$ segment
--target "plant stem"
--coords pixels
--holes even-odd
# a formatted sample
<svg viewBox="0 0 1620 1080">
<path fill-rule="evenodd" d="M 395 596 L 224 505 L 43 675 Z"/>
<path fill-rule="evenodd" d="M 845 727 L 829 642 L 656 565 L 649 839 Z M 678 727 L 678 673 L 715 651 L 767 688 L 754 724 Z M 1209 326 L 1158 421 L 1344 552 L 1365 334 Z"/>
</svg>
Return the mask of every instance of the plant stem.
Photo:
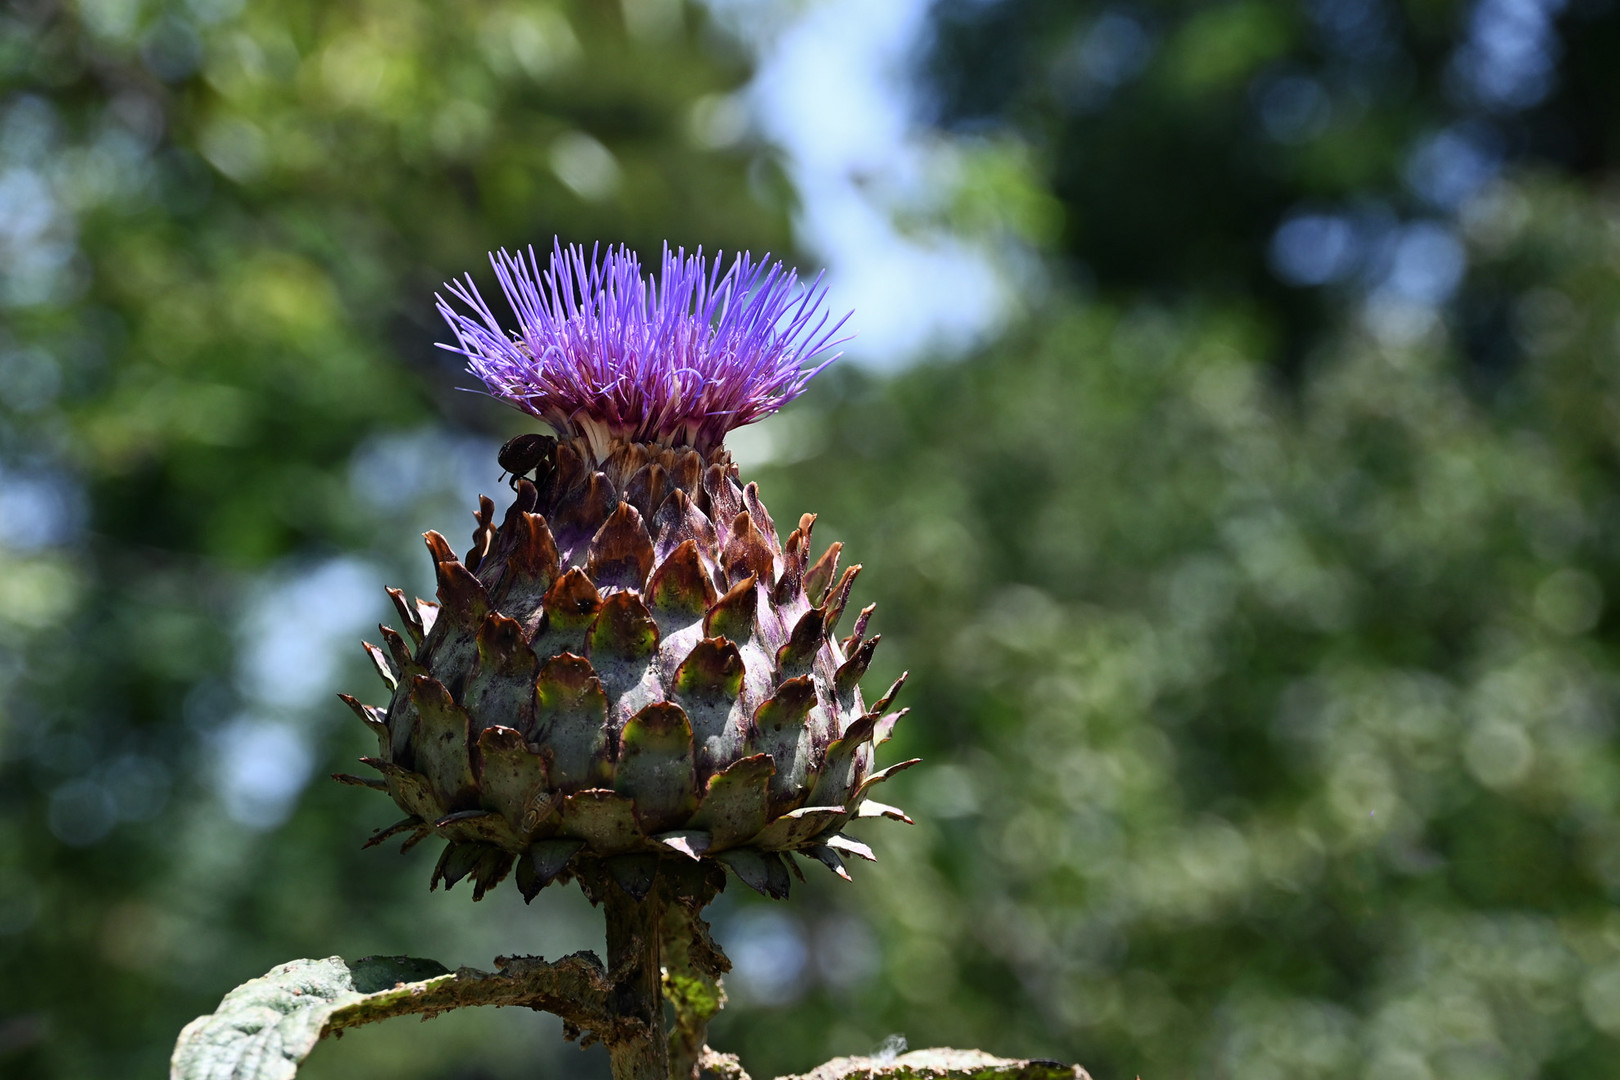
<svg viewBox="0 0 1620 1080">
<path fill-rule="evenodd" d="M 604 874 L 598 888 L 606 916 L 607 961 L 611 984 L 610 1007 L 616 1018 L 613 1037 L 607 1041 L 613 1080 L 669 1080 L 669 1071 L 660 970 L 660 890 L 653 888 L 643 900 L 637 901 Z"/>
<path fill-rule="evenodd" d="M 719 978 L 731 966 L 711 938 L 707 924 L 698 913 L 711 897 L 712 892 L 694 896 L 668 898 L 662 911 L 662 948 L 664 972 L 664 993 L 674 1012 L 674 1025 L 669 1036 L 670 1080 L 697 1080 L 706 1045 L 707 1024 L 726 1002 Z"/>
</svg>

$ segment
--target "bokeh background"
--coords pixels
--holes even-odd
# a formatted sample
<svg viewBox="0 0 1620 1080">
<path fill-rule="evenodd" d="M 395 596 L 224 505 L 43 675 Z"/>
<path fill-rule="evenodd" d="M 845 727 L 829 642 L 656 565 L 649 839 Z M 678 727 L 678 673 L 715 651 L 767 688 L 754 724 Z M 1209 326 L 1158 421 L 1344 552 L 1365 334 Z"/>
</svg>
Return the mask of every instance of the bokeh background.
<svg viewBox="0 0 1620 1080">
<path fill-rule="evenodd" d="M 357 850 L 392 808 L 323 779 L 366 749 L 336 691 L 377 692 L 357 642 L 386 616 L 385 582 L 432 594 L 423 529 L 464 537 L 478 492 L 498 493 L 494 449 L 524 421 L 476 394 L 439 342 L 432 292 L 495 247 L 563 239 L 772 250 L 828 280 L 862 334 L 805 398 L 733 442 L 779 518 L 819 511 L 818 538 L 846 540 L 885 639 L 872 681 L 912 671 L 897 753 L 928 759 L 891 786 L 919 823 L 870 829 L 883 861 L 771 905 L 733 888 L 711 911 L 737 968 L 714 1040 L 764 1077 L 875 1048 L 887 1037 L 1081 1061 L 1100 1079 L 1606 1080 L 1620 1073 L 1620 486 L 1620 9 L 1609 0 L 803 0 L 476 0 L 11 0 L 0 13 L 0 1075 L 55 1080 L 162 1075 L 175 1033 L 229 988 L 291 957 L 405 953 L 485 966 L 495 954 L 600 948 L 599 921 L 576 893 L 427 893 L 433 851 Z M 466 1079 L 606 1075 L 604 1055 L 566 1045 L 549 1017 L 487 1009 L 360 1030 L 316 1051 L 308 1076 Z"/>
</svg>

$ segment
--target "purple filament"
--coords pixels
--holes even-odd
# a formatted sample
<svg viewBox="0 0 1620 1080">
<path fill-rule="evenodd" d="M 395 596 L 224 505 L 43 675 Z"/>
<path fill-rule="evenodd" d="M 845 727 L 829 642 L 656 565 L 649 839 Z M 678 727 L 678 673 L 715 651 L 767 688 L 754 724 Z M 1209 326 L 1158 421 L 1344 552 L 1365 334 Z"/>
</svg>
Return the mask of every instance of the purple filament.
<svg viewBox="0 0 1620 1080">
<path fill-rule="evenodd" d="M 515 333 L 504 330 L 468 276 L 445 287 L 470 313 L 461 311 L 439 296 L 436 305 L 458 340 L 440 347 L 461 354 L 491 395 L 541 419 L 561 434 L 599 439 L 650 441 L 710 449 L 729 431 L 767 416 L 803 392 L 810 380 L 840 354 L 829 352 L 848 338 L 835 338 L 850 315 L 830 325 L 820 275 L 806 288 L 784 265 L 739 254 L 723 272 L 719 255 L 711 268 L 702 254 L 664 248 L 658 276 L 644 278 L 638 258 L 625 247 L 591 250 L 556 243 L 544 272 L 531 246 L 527 255 L 491 254 L 491 264 L 519 324 Z"/>
</svg>

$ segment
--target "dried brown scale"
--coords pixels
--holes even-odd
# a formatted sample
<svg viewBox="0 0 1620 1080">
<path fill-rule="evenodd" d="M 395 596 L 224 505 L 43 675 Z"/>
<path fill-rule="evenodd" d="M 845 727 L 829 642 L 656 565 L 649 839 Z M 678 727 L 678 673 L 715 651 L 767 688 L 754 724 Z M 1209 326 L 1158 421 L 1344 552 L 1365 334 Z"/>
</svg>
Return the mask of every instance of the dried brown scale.
<svg viewBox="0 0 1620 1080">
<path fill-rule="evenodd" d="M 470 550 L 459 559 L 437 532 L 425 537 L 438 577 L 437 605 L 388 590 L 406 633 L 382 628 L 383 647 L 365 646 L 393 696 L 386 710 L 343 698 L 379 739 L 378 780 L 343 779 L 385 789 L 409 816 L 371 842 L 408 830 L 448 840 L 432 883 L 472 879 L 478 897 L 514 870 L 525 896 L 600 860 L 626 888 L 637 888 L 669 860 L 718 862 L 769 896 L 785 896 L 796 850 L 847 876 L 840 855 L 870 850 L 838 833 L 855 816 L 905 817 L 891 807 L 863 814 L 861 805 L 873 783 L 874 742 L 887 738 L 900 714 L 887 712 L 899 682 L 869 711 L 858 686 L 879 640 L 864 637 L 870 607 L 841 644 L 835 634 L 859 566 L 838 573 L 840 543 L 811 560 L 812 515 L 805 514 L 783 544 L 754 484 L 740 486 L 728 454 L 624 442 L 597 463 L 584 440 L 514 442 L 501 451 L 515 497 L 496 525 L 496 504 L 481 496 Z"/>
</svg>

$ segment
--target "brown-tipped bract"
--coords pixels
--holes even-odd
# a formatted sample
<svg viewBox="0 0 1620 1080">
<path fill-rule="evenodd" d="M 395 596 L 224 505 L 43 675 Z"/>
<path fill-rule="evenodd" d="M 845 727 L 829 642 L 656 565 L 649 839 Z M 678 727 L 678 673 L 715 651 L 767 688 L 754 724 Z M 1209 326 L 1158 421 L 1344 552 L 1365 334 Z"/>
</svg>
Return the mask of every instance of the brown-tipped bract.
<svg viewBox="0 0 1620 1080">
<path fill-rule="evenodd" d="M 836 574 L 840 544 L 812 563 L 809 514 L 783 543 L 754 485 L 740 486 L 728 454 L 621 442 L 600 462 L 584 440 L 566 440 L 549 449 L 535 484 L 506 456 L 516 497 L 497 528 L 494 503 L 481 498 L 471 551 L 459 559 L 437 532 L 426 537 L 438 579 L 437 605 L 389 591 L 406 631 L 382 630 L 385 648 L 366 646 L 393 697 L 386 710 L 344 698 L 378 738 L 379 757 L 362 759 L 382 775 L 372 786 L 386 790 L 408 817 L 387 831 L 447 840 L 432 883 L 472 879 L 478 896 L 513 871 L 526 898 L 594 859 L 632 860 L 639 875 L 662 860 L 714 861 L 769 896 L 787 894 L 792 851 L 801 852 L 847 877 L 840 853 L 866 856 L 870 849 L 840 832 L 854 818 L 905 815 L 865 797 L 875 782 L 874 748 L 893 728 L 892 690 L 868 710 L 859 686 L 879 639 L 863 637 L 870 608 L 842 643 L 834 635 L 858 567 Z"/>
</svg>

